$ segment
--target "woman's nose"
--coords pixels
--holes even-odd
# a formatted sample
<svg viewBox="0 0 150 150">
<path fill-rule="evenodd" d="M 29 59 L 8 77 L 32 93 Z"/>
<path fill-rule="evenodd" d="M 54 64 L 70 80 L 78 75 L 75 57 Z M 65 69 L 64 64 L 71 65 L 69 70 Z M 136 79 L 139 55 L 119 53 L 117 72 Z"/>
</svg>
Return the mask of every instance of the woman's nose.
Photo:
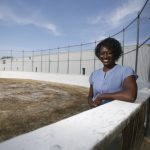
<svg viewBox="0 0 150 150">
<path fill-rule="evenodd" d="M 104 58 L 107 58 L 108 56 L 108 54 L 106 53 L 104 53 Z"/>
</svg>

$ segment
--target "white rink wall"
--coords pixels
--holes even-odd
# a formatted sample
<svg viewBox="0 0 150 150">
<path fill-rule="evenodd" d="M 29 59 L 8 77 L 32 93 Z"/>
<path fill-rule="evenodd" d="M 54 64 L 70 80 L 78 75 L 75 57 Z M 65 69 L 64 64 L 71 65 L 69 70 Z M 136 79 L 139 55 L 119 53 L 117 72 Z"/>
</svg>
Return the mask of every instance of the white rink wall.
<svg viewBox="0 0 150 150">
<path fill-rule="evenodd" d="M 60 83 L 73 85 L 77 85 L 85 87 L 89 87 L 89 76 L 75 75 L 58 74 L 56 73 L 57 74 L 49 73 L 43 73 L 29 72 L 13 71 L 0 71 L 0 78 L 7 78 L 24 79 L 30 79 L 34 80 L 47 81 Z"/>
</svg>

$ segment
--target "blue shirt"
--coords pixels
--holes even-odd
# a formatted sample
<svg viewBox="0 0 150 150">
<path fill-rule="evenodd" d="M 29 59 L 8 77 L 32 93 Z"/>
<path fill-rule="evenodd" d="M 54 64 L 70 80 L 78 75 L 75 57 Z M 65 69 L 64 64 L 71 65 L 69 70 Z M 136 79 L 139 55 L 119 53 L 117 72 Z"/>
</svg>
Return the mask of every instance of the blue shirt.
<svg viewBox="0 0 150 150">
<path fill-rule="evenodd" d="M 120 65 L 115 65 L 113 68 L 106 72 L 103 71 L 103 69 L 99 69 L 95 71 L 90 75 L 89 80 L 90 84 L 93 85 L 93 101 L 94 101 L 97 95 L 104 93 L 111 93 L 121 91 L 123 90 L 123 83 L 125 78 L 134 74 L 137 79 L 137 76 L 133 70 L 133 69 L 129 67 L 125 67 Z"/>
</svg>

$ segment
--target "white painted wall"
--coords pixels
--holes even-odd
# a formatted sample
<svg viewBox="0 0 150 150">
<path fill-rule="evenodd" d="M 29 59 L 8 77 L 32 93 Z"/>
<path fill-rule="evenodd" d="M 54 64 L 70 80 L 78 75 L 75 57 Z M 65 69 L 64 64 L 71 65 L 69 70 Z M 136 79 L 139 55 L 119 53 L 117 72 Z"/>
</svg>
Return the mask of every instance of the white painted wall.
<svg viewBox="0 0 150 150">
<path fill-rule="evenodd" d="M 124 102 L 118 101 L 113 102 L 109 103 L 100 107 L 87 111 L 66 119 L 50 125 L 31 132 L 17 137 L 4 142 L 0 144 L 0 150 L 34 150 L 32 149 L 41 150 L 91 150 L 96 144 L 100 144 L 101 149 L 107 147 L 111 143 L 114 138 L 118 136 L 118 135 L 126 125 L 130 117 L 132 117 L 133 113 L 137 112 L 141 104 L 132 104 Z M 114 118 L 115 115 L 115 120 Z"/>
<path fill-rule="evenodd" d="M 94 65 L 96 70 L 97 69 L 102 68 L 102 64 L 97 58 L 94 60 L 95 56 L 94 55 L 94 51 L 92 50 L 86 50 L 82 51 L 70 51 L 68 54 L 68 51 L 64 52 L 60 52 L 59 55 L 55 52 L 48 54 L 50 53 L 43 53 L 41 58 L 41 53 L 35 53 L 34 55 L 31 53 L 27 55 L 24 55 L 24 66 L 22 57 L 18 58 L 15 58 L 15 54 L 12 63 L 12 70 L 15 71 L 21 71 L 32 72 L 30 71 L 36 72 L 36 68 L 37 68 L 37 72 L 43 72 L 48 73 L 48 72 L 52 73 L 71 74 L 76 74 L 78 75 L 83 73 L 82 67 L 83 68 L 85 68 L 85 73 L 86 75 L 90 75 L 93 70 L 94 72 Z M 138 75 L 141 80 L 150 82 L 150 58 L 149 60 L 150 52 L 150 46 L 148 45 L 144 45 L 139 49 L 138 62 L 138 67 L 137 71 Z M 124 64 L 125 66 L 129 66 L 135 69 L 135 60 L 136 56 L 135 55 L 135 51 L 132 52 L 124 55 Z M 3 71 L 3 70 L 10 71 L 11 69 L 11 61 L 10 59 L 6 59 L 6 64 L 3 64 L 3 60 L 0 60 L 0 70 Z M 136 48 L 135 46 L 128 46 L 123 49 L 125 53 Z M 118 64 L 122 64 L 122 58 L 120 58 L 118 62 Z M 59 58 L 59 63 L 58 61 Z M 41 62 L 42 59 L 42 64 Z"/>
<path fill-rule="evenodd" d="M 15 71 L 0 71 L 0 78 L 10 78 L 25 79 L 29 79 L 45 81 L 55 82 L 60 83 L 73 85 L 77 85 L 87 87 L 89 87 L 89 76 L 75 75 L 60 74 L 46 73 L 27 72 Z"/>
</svg>

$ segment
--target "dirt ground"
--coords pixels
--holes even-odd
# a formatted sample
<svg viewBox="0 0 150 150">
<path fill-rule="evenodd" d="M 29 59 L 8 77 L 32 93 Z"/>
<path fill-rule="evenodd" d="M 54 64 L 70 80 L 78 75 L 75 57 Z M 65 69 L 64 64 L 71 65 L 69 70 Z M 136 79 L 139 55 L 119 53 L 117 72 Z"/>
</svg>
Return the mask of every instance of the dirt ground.
<svg viewBox="0 0 150 150">
<path fill-rule="evenodd" d="M 87 102 L 88 89 L 84 87 L 76 86 L 47 82 L 30 80 L 12 79 L 0 79 L 0 142 L 21 134 L 34 130 L 43 126 L 48 125 L 81 112 L 89 109 Z"/>
</svg>

